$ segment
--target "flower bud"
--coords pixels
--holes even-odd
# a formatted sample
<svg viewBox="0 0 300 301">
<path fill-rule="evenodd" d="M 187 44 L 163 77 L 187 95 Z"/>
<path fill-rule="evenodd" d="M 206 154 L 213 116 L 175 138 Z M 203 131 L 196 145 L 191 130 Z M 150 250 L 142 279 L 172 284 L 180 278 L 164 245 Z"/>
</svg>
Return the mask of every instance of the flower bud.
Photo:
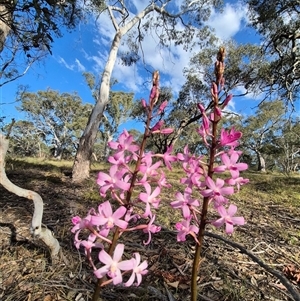
<svg viewBox="0 0 300 301">
<path fill-rule="evenodd" d="M 169 102 L 165 101 L 160 105 L 158 112 L 158 114 L 161 114 L 164 110 L 166 107 L 168 103 Z"/>
<path fill-rule="evenodd" d="M 231 100 L 233 97 L 232 93 L 231 95 L 230 93 L 226 98 L 223 103 L 223 106 L 221 107 L 225 108 Z"/>
<path fill-rule="evenodd" d="M 217 95 L 218 97 L 218 88 L 215 82 L 212 83 L 211 91 L 212 95 L 216 97 Z"/>
<path fill-rule="evenodd" d="M 145 99 L 142 99 L 141 102 L 143 107 L 146 108 L 147 106 Z"/>
<path fill-rule="evenodd" d="M 163 134 L 169 134 L 173 133 L 174 129 L 172 128 L 165 128 L 161 130 L 160 133 Z"/>
<path fill-rule="evenodd" d="M 160 130 L 164 123 L 161 119 L 160 121 L 159 121 L 152 127 L 151 131 L 153 132 L 159 130 Z"/>
</svg>

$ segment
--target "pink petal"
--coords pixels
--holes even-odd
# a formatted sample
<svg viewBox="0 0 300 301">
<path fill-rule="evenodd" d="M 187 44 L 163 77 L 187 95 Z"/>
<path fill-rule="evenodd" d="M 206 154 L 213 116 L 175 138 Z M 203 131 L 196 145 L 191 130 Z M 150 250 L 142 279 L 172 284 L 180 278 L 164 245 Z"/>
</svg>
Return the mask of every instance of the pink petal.
<svg viewBox="0 0 300 301">
<path fill-rule="evenodd" d="M 125 221 L 120 219 L 117 220 L 116 221 L 115 219 L 114 224 L 122 229 L 126 229 L 128 225 L 129 224 Z"/>
<path fill-rule="evenodd" d="M 106 275 L 109 270 L 109 266 L 105 265 L 107 266 L 104 266 L 94 271 L 94 275 L 99 279 Z"/>
<path fill-rule="evenodd" d="M 113 284 L 116 285 L 120 283 L 122 283 L 122 275 L 120 270 L 118 268 L 115 272 L 115 277 L 113 277 Z"/>
<path fill-rule="evenodd" d="M 228 215 L 226 209 L 225 210 L 224 206 L 221 206 L 217 207 L 217 210 L 220 216 L 222 217 L 226 217 Z"/>
<path fill-rule="evenodd" d="M 221 155 L 221 159 L 223 163 L 227 166 L 231 165 L 231 160 L 230 160 L 228 155 L 225 153 Z"/>
<path fill-rule="evenodd" d="M 113 214 L 111 205 L 109 201 L 107 201 L 102 204 L 102 208 L 101 208 L 103 213 L 105 217 L 111 217 L 112 215 Z"/>
<path fill-rule="evenodd" d="M 224 224 L 225 220 L 223 217 L 211 223 L 216 227 L 219 228 L 220 227 Z"/>
<path fill-rule="evenodd" d="M 100 261 L 105 264 L 107 265 L 111 265 L 113 260 L 112 259 L 110 255 L 104 250 L 102 250 L 100 251 L 98 256 Z"/>
<path fill-rule="evenodd" d="M 128 287 L 132 285 L 135 279 L 135 273 L 133 272 L 127 282 L 125 283 L 124 284 L 125 287 Z"/>
<path fill-rule="evenodd" d="M 208 197 L 212 195 L 213 192 L 212 189 L 204 189 L 206 190 L 202 190 L 201 193 L 204 197 Z"/>
<path fill-rule="evenodd" d="M 131 260 L 125 260 L 118 263 L 118 268 L 123 271 L 128 271 L 133 269 L 135 264 L 135 260 L 133 259 L 129 259 Z"/>
<path fill-rule="evenodd" d="M 221 166 L 216 166 L 214 169 L 215 172 L 219 173 L 224 172 L 227 168 L 227 166 L 225 165 L 219 165 Z"/>
<path fill-rule="evenodd" d="M 244 217 L 232 217 L 231 219 L 234 224 L 239 225 L 244 225 L 245 223 Z"/>
<path fill-rule="evenodd" d="M 217 178 L 215 183 L 215 187 L 219 188 L 223 187 L 225 182 L 224 181 L 223 179 Z"/>
<path fill-rule="evenodd" d="M 225 232 L 228 234 L 232 234 L 233 232 L 233 225 L 229 223 L 226 223 L 226 228 Z"/>
<path fill-rule="evenodd" d="M 248 169 L 248 165 L 245 163 L 239 163 L 235 165 L 239 171 L 242 171 Z"/>
<path fill-rule="evenodd" d="M 239 157 L 238 153 L 234 151 L 231 156 L 230 160 L 232 164 L 234 164 L 238 161 Z"/>
<path fill-rule="evenodd" d="M 237 206 L 232 204 L 229 206 L 227 213 L 228 211 L 228 215 L 232 217 L 233 216 L 234 216 L 237 211 Z"/>
<path fill-rule="evenodd" d="M 220 189 L 220 193 L 223 195 L 230 195 L 234 193 L 234 188 L 232 187 L 224 187 Z"/>
<path fill-rule="evenodd" d="M 125 214 L 127 210 L 124 206 L 119 207 L 112 215 L 114 219 L 118 219 L 122 218 Z"/>
<path fill-rule="evenodd" d="M 117 245 L 114 252 L 113 259 L 113 260 L 117 262 L 120 261 L 121 258 L 123 254 L 124 248 L 124 244 L 117 244 Z"/>
</svg>

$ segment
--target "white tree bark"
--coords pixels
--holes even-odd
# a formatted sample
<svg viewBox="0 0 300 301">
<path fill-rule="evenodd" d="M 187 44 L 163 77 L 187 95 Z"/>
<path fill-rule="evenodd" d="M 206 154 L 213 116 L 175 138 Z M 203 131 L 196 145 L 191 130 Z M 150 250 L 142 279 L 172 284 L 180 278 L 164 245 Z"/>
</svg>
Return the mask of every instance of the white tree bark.
<svg viewBox="0 0 300 301">
<path fill-rule="evenodd" d="M 34 212 L 31 225 L 30 230 L 33 236 L 42 240 L 50 249 L 52 257 L 56 257 L 59 253 L 60 247 L 58 240 L 54 237 L 52 233 L 48 228 L 42 227 L 43 207 L 43 201 L 40 195 L 33 191 L 27 190 L 19 187 L 11 182 L 7 177 L 5 170 L 5 158 L 9 145 L 9 141 L 4 135 L 0 133 L 0 184 L 2 184 L 4 188 L 20 197 L 24 197 L 28 199 L 33 201 L 34 205 Z"/>
<path fill-rule="evenodd" d="M 163 14 L 170 17 L 175 18 L 179 17 L 188 11 L 191 10 L 193 5 L 200 1 L 196 0 L 191 2 L 185 10 L 175 15 L 170 14 L 165 8 L 169 1 L 167 1 L 159 7 L 153 3 L 153 5 L 149 5 L 143 10 L 136 15 L 123 26 L 119 27 L 118 23 L 112 12 L 114 10 L 120 10 L 120 8 L 109 6 L 108 10 L 111 20 L 116 31 L 105 67 L 103 72 L 97 101 L 93 109 L 84 132 L 80 139 L 72 171 L 72 177 L 74 182 L 81 182 L 89 177 L 90 166 L 90 162 L 96 137 L 104 110 L 109 101 L 110 84 L 111 76 L 116 60 L 122 37 L 126 34 L 140 21 L 147 15 L 155 10 L 158 14 Z"/>
<path fill-rule="evenodd" d="M 10 24 L 11 22 L 11 15 L 8 11 L 5 5 L 0 5 L 0 17 L 1 15 L 0 22 L 0 53 L 3 51 L 4 45 L 7 37 L 10 31 L 10 27 L 6 24 Z M 1 21 L 4 20 L 5 20 L 5 22 Z"/>
</svg>

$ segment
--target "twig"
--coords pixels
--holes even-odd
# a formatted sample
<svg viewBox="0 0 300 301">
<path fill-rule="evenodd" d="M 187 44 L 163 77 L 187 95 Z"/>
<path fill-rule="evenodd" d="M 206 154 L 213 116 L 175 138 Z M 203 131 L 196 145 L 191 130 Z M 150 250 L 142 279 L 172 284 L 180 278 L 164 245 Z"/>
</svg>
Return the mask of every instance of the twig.
<svg viewBox="0 0 300 301">
<path fill-rule="evenodd" d="M 283 274 L 271 268 L 260 259 L 256 257 L 253 253 L 247 250 L 241 245 L 232 241 L 228 240 L 221 236 L 220 235 L 205 231 L 205 236 L 206 236 L 221 240 L 225 243 L 230 245 L 235 248 L 239 249 L 242 254 L 246 254 L 248 256 L 254 261 L 256 262 L 263 268 L 268 272 L 280 280 L 281 282 L 287 289 L 292 296 L 295 301 L 300 301 L 300 294 Z"/>
</svg>

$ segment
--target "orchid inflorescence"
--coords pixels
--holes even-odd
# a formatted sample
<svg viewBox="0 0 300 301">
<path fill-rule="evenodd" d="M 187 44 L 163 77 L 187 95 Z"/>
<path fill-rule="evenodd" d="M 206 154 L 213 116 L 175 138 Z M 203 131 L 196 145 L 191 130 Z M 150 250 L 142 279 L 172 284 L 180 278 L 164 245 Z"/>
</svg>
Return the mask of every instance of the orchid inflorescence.
<svg viewBox="0 0 300 301">
<path fill-rule="evenodd" d="M 173 130 L 169 128 L 165 128 L 161 117 L 167 105 L 166 100 L 158 106 L 159 88 L 159 74 L 156 70 L 153 75 L 153 84 L 148 104 L 143 98 L 141 103 L 146 115 L 144 136 L 140 144 L 135 143 L 132 136 L 125 129 L 117 140 L 107 143 L 113 152 L 108 160 L 111 165 L 108 173 L 99 172 L 97 183 L 100 188 L 100 194 L 105 200 L 96 209 L 90 209 L 87 216 L 83 218 L 77 216 L 72 219 L 74 226 L 71 231 L 75 234 L 75 244 L 77 248 L 83 247 L 97 278 L 101 280 L 101 286 L 110 283 L 128 286 L 141 284 L 142 276 L 147 273 L 148 265 L 146 261 L 141 262 L 141 257 L 139 253 L 134 253 L 131 259 L 122 260 L 125 245 L 117 242 L 120 236 L 129 231 L 142 231 L 148 235 L 148 239 L 143 242 L 146 246 L 151 242 L 152 234 L 159 232 L 161 228 L 154 224 L 161 200 L 159 196 L 163 188 L 172 186 L 168 183 L 162 167 L 172 170 L 172 162 L 181 162 L 185 176 L 179 181 L 183 186 L 183 192 L 177 192 L 170 204 L 175 209 L 181 210 L 183 219 L 176 224 L 178 242 L 185 241 L 187 235 L 191 235 L 195 240 L 197 244 L 201 244 L 198 234 L 200 228 L 209 223 L 217 228 L 226 225 L 226 233 L 233 234 L 233 225 L 244 225 L 244 217 L 234 217 L 237 210 L 236 205 L 230 204 L 227 197 L 239 190 L 241 186 L 249 181 L 241 177 L 239 172 L 246 170 L 248 166 L 244 163 L 239 163 L 240 151 L 236 149 L 242 133 L 233 128 L 229 130 L 222 129 L 217 135 L 217 125 L 222 117 L 222 111 L 229 102 L 233 96 L 228 95 L 221 105 L 218 97 L 224 85 L 224 50 L 220 49 L 215 67 L 216 81 L 211 85 L 212 104 L 210 111 L 201 104 L 197 104 L 202 116 L 202 124 L 198 130 L 208 150 L 208 156 L 199 156 L 190 153 L 187 145 L 182 153 L 172 155 L 172 146 L 169 146 L 164 154 L 156 154 L 152 152 L 145 152 L 146 140 L 154 134 L 170 134 Z M 202 212 L 204 202 L 211 204 L 220 217 L 209 222 Z M 100 266 L 98 269 L 92 258 L 92 249 L 99 249 L 98 257 Z M 219 178 L 213 179 L 213 173 L 223 173 L 229 171 L 230 177 L 223 179 Z M 195 191 L 199 191 L 200 199 L 192 197 Z M 219 166 L 215 166 L 215 161 L 222 162 Z M 82 238 L 88 231 L 87 239 Z M 135 188 L 139 193 L 132 194 Z M 142 210 L 138 214 L 135 209 Z M 123 280 L 124 274 L 129 275 Z M 200 222 L 205 217 L 205 223 Z"/>
</svg>

